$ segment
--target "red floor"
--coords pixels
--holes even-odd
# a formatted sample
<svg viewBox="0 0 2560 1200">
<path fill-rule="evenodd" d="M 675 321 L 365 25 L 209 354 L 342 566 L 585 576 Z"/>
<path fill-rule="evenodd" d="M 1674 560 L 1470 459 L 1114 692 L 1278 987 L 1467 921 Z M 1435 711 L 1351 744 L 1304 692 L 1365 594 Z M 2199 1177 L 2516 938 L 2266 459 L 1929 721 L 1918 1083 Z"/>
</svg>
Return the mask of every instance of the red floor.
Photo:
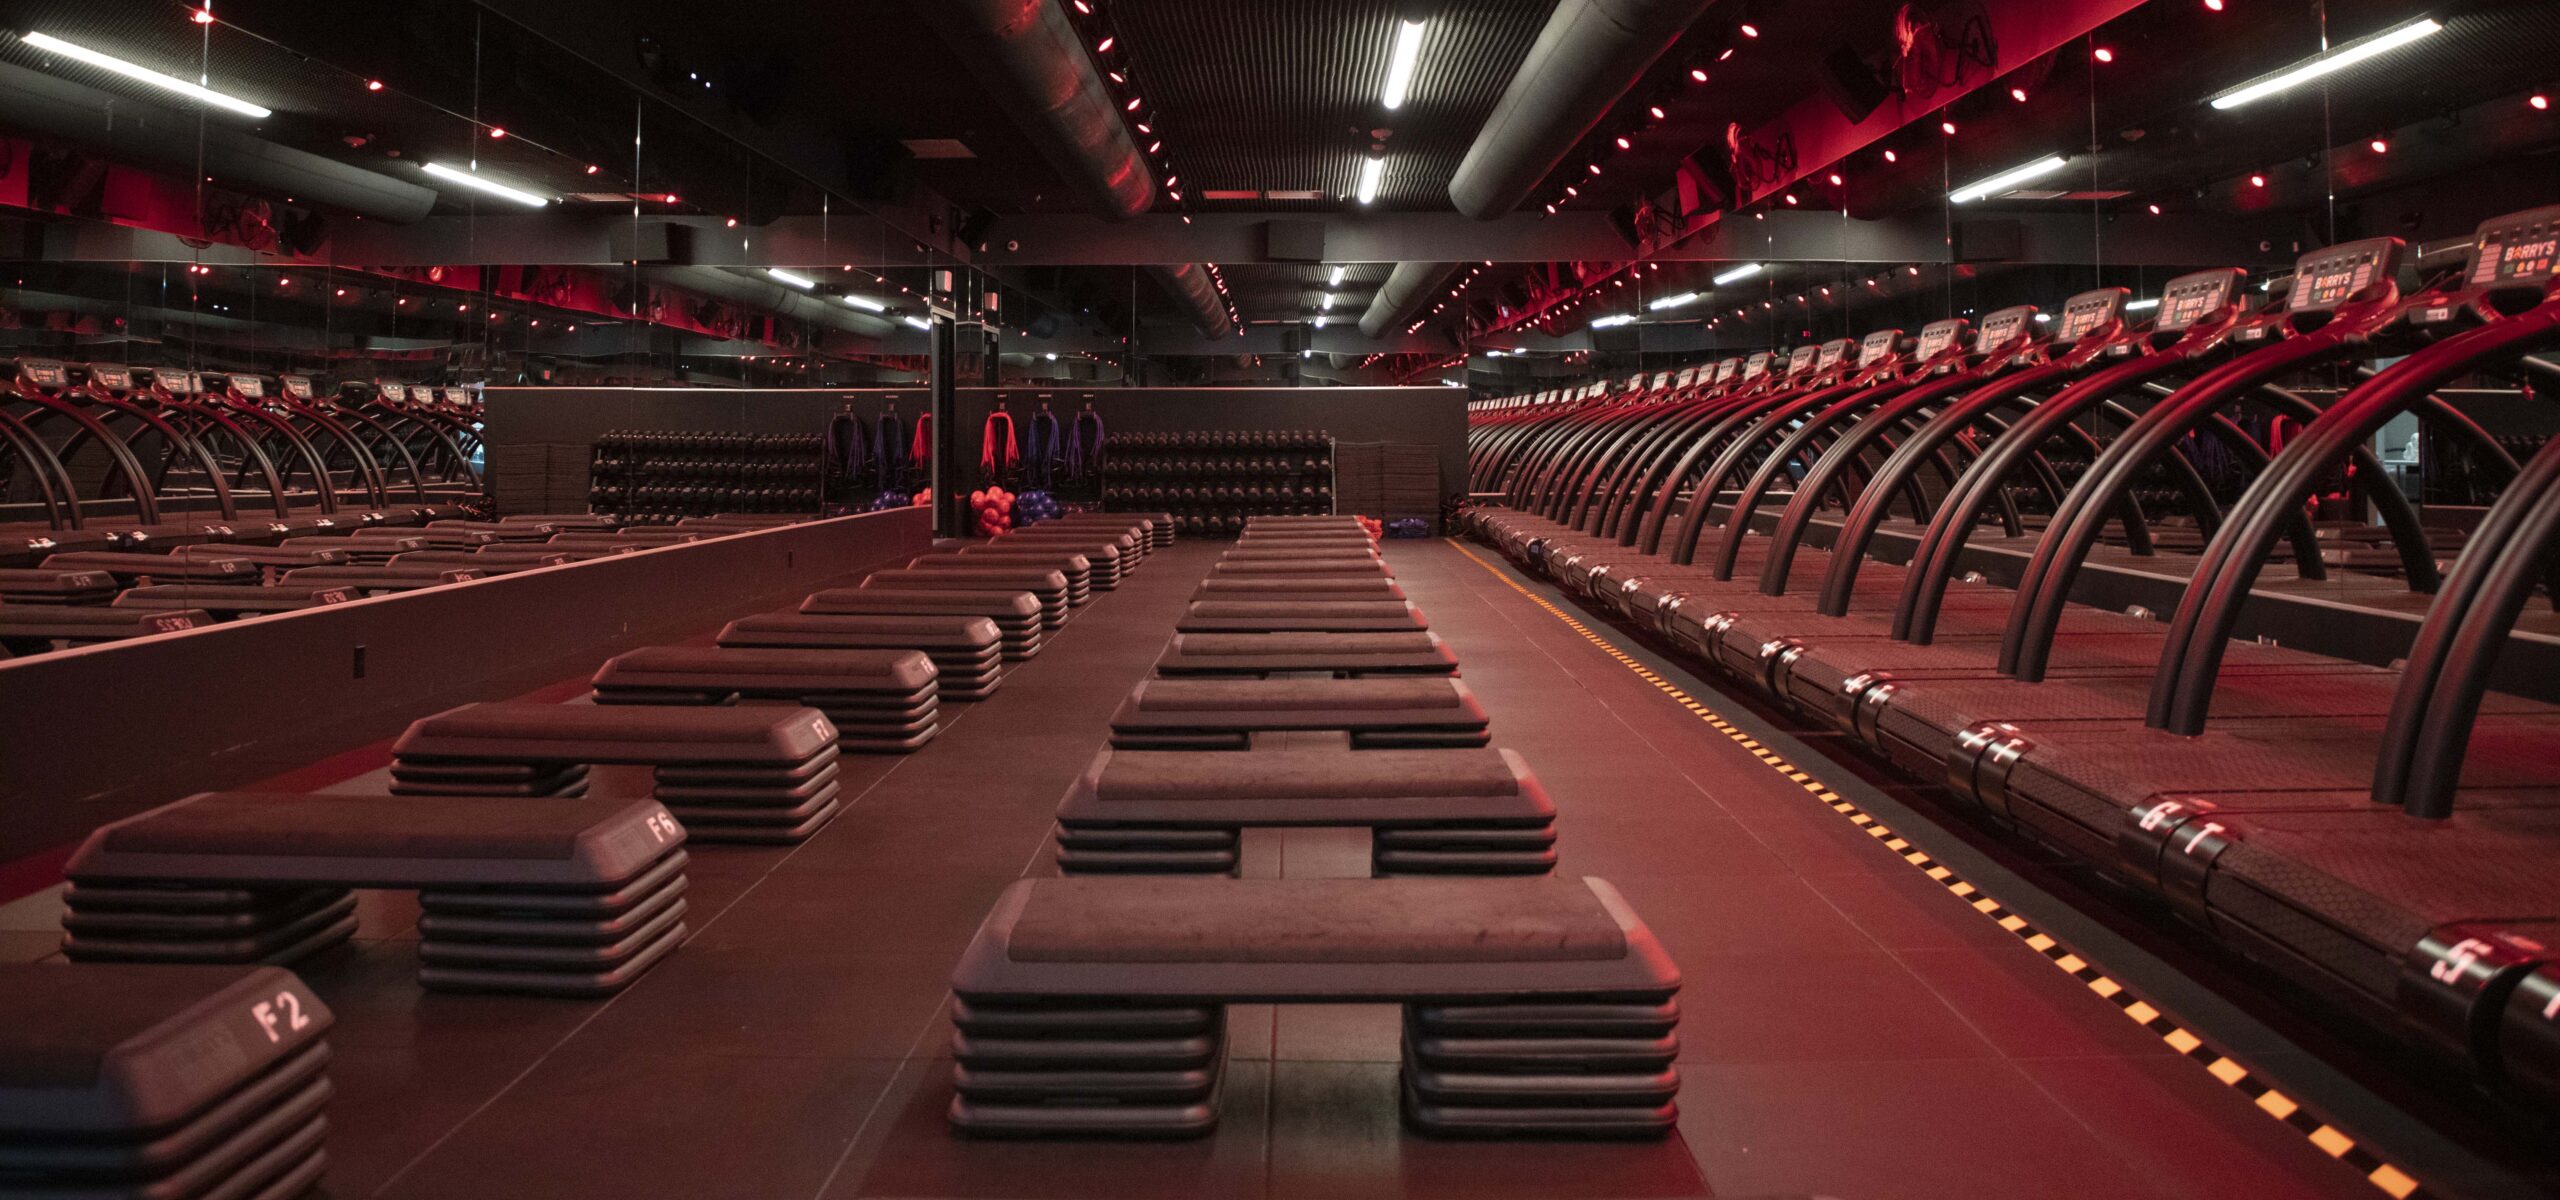
<svg viewBox="0 0 2560 1200">
<path fill-rule="evenodd" d="M 1605 626 L 1583 630 L 1450 542 L 1390 543 L 1388 557 L 1492 716 L 1496 744 L 1520 751 L 1558 801 L 1562 871 L 1608 877 L 1659 933 L 1684 970 L 1681 1136 L 1659 1144 L 1445 1143 L 1405 1135 L 1395 1119 L 1396 1010 L 1366 1006 L 1237 1009 L 1224 1126 L 1197 1144 L 960 1141 L 947 1134 L 946 974 L 999 888 L 1044 863 L 1052 807 L 1101 742 L 1110 705 L 1144 675 L 1218 546 L 1186 541 L 1096 600 L 989 702 L 969 707 L 924 754 L 848 762 L 849 813 L 801 848 L 696 850 L 691 943 L 622 996 L 601 1004 L 423 994 L 413 985 L 408 898 L 370 896 L 364 940 L 301 968 L 335 1011 L 330 1193 L 340 1197 L 972 1197 L 1321 1196 L 2362 1197 L 2377 1186 L 2278 1116 L 2288 1076 L 2311 1065 L 2250 1024 L 2204 1030 L 2247 1081 L 2235 1089 L 2161 1035 L 2100 994 L 2110 963 L 2060 964 L 1999 922 L 2010 911 L 1930 877 L 1925 846 L 1951 839 L 1918 825 L 1877 837 L 1845 771 L 1792 767 L 1706 686 L 1611 647 L 1633 643 Z M 1249 840 L 1249 873 L 1365 874 L 1360 839 L 1314 831 Z M 0 909 L 0 955 L 27 959 L 50 951 L 52 908 L 42 896 Z M 2033 896 L 2011 894 L 2020 921 L 2044 921 Z M 378 771 L 334 786 L 372 790 Z"/>
</svg>

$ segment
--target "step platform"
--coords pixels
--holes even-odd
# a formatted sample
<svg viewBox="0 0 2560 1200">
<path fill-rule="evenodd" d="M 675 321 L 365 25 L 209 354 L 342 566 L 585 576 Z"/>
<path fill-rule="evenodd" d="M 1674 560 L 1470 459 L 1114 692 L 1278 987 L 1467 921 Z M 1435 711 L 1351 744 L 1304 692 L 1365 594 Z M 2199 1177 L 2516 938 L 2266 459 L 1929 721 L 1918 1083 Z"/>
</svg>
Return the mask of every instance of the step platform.
<svg viewBox="0 0 2560 1200">
<path fill-rule="evenodd" d="M 1555 864 L 1555 806 L 1522 760 L 1508 750 L 1379 750 L 1350 754 L 1330 750 L 1144 751 L 1104 749 L 1061 801 L 1053 835 L 1062 874 L 1234 874 L 1239 864 L 1240 831 L 1247 828 L 1364 827 L 1371 831 L 1375 876 L 1550 874 Z"/>
<path fill-rule="evenodd" d="M 328 1076 L 333 1012 L 292 973 L 275 967 L 14 964 L 0 967 L 0 1179 L 7 1195 L 30 1197 L 294 1197 L 313 1190 L 328 1166 L 324 1109 L 335 1092 Z"/>
<path fill-rule="evenodd" d="M 1138 685 L 1112 714 L 1110 745 L 1116 749 L 1203 750 L 1248 750 L 1256 738 L 1285 733 L 1324 732 L 1344 734 L 1353 749 L 1422 749 L 1481 747 L 1489 744 L 1488 719 L 1473 694 L 1456 678 L 1386 678 L 1350 679 L 1150 679 Z"/>
<path fill-rule="evenodd" d="M 1403 1117 L 1417 1132 L 1468 1137 L 1661 1138 L 1676 1124 L 1677 968 L 1614 888 L 1596 879 L 1243 880 L 1166 878 L 1024 879 L 1005 890 L 955 970 L 953 1128 L 971 1136 L 1198 1137 L 1216 1128 L 1226 1004 L 1392 1002 L 1405 1005 Z"/>
<path fill-rule="evenodd" d="M 894 590 L 907 589 L 1009 593 L 1028 592 L 1040 601 L 1043 628 L 1054 631 L 1064 625 L 1071 612 L 1065 575 L 1053 569 L 992 567 L 956 568 L 900 568 L 871 572 L 859 586 L 866 589 Z"/>
<path fill-rule="evenodd" d="M 204 611 L 224 620 L 287 612 L 350 602 L 362 596 L 354 587 L 305 581 L 291 581 L 274 585 L 160 584 L 129 588 L 117 596 L 111 606 L 116 608 L 170 611 Z"/>
<path fill-rule="evenodd" d="M 1003 640 L 996 623 L 982 616 L 806 613 L 786 611 L 748 616 L 728 623 L 714 638 L 721 647 L 803 649 L 886 650 L 914 649 L 924 652 L 937 668 L 940 700 L 947 703 L 983 700 L 994 694 L 1005 674 Z"/>
<path fill-rule="evenodd" d="M 850 753 L 909 753 L 930 742 L 940 729 L 938 673 L 929 657 L 919 650 L 826 650 L 684 646 L 659 646 L 627 652 L 605 663 L 591 680 L 595 703 L 625 705 L 709 705 L 790 703 L 824 712 L 838 732 L 840 750 Z"/>
<path fill-rule="evenodd" d="M 1319 674 L 1342 678 L 1382 675 L 1457 675 L 1457 658 L 1437 635 L 1426 630 L 1383 633 L 1178 633 L 1154 665 L 1159 676 L 1268 676 L 1276 674 Z"/>
<path fill-rule="evenodd" d="M 287 572 L 280 582 L 285 585 L 323 585 L 343 587 L 367 595 L 393 594 L 488 577 L 498 571 L 489 567 L 395 561 L 384 565 L 305 568 Z"/>
<path fill-rule="evenodd" d="M 1393 579 L 1382 576 L 1346 576 L 1213 576 L 1203 579 L 1191 598 L 1196 600 L 1404 600 L 1406 594 Z"/>
<path fill-rule="evenodd" d="M 51 570 L 40 568 L 0 568 L 0 604 L 21 605 L 101 605 L 112 599 L 118 588 L 115 577 L 107 572 L 90 570 Z"/>
<path fill-rule="evenodd" d="M 822 712 L 795 706 L 685 707 L 490 702 L 466 705 L 416 721 L 393 745 L 392 794 L 404 796 L 561 795 L 584 791 L 586 768 L 598 765 L 641 765 L 653 768 L 653 792 L 701 841 L 796 844 L 840 814 L 838 732 Z"/>
<path fill-rule="evenodd" d="M 798 611 L 807 614 L 861 616 L 982 617 L 994 622 L 1000 632 L 1005 661 L 1025 661 L 1036 656 L 1047 640 L 1040 600 L 1029 592 L 977 591 L 893 588 L 825 589 L 805 597 Z"/>
<path fill-rule="evenodd" d="M 672 951 L 685 937 L 685 829 L 659 801 L 632 798 L 439 796 L 429 803 L 403 796 L 205 793 L 102 827 L 75 852 L 66 867 L 64 954 L 76 962 L 286 963 L 347 941 L 356 929 L 353 888 L 415 890 L 420 901 L 420 982 L 429 989 L 585 996 L 611 995 Z"/>
<path fill-rule="evenodd" d="M 1175 626 L 1178 633 L 1384 633 L 1428 630 L 1422 611 L 1406 600 L 1220 600 L 1193 601 Z"/>
</svg>

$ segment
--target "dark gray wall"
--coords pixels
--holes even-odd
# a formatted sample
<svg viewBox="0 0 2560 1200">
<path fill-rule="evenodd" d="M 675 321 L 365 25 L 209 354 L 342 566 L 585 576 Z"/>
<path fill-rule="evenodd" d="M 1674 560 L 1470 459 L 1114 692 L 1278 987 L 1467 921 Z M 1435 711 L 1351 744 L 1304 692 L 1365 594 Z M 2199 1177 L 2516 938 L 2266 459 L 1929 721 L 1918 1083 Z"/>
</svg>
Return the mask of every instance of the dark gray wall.
<svg viewBox="0 0 2560 1200">
<path fill-rule="evenodd" d="M 1465 463 L 1465 389 L 1429 388 L 1042 388 L 962 389 L 958 402 L 961 454 L 972 481 L 982 422 L 999 398 L 1016 417 L 1018 429 L 1044 400 L 1065 420 L 1090 401 L 1113 433 L 1192 430 L 1321 429 L 1341 441 L 1433 444 L 1441 449 L 1443 493 L 1463 485 Z M 921 389 L 803 390 L 565 388 L 487 388 L 487 438 L 492 446 L 529 443 L 585 444 L 613 429 L 713 430 L 762 433 L 815 432 L 838 407 L 848 404 L 867 422 L 892 401 L 910 419 L 925 406 Z"/>
<path fill-rule="evenodd" d="M 196 791 L 234 787 L 397 734 L 409 721 L 456 704 L 511 695 L 586 672 L 621 650 L 702 634 L 737 615 L 790 605 L 826 582 L 930 547 L 927 517 L 921 509 L 840 518 L 0 663 L 0 789 L 0 865 L 77 839 L 99 824 Z"/>
</svg>

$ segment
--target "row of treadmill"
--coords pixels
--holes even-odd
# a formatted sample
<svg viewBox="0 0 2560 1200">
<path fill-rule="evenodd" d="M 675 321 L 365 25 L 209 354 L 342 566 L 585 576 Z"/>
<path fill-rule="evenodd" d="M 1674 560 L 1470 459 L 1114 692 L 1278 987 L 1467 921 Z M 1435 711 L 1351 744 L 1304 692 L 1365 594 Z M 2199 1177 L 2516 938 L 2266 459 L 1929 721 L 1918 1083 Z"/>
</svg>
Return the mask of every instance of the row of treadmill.
<svg viewBox="0 0 2560 1200">
<path fill-rule="evenodd" d="M 282 537 L 383 520 L 413 509 L 450 515 L 482 495 L 478 402 L 461 391 L 382 382 L 323 389 L 308 376 L 223 373 L 23 358 L 0 362 L 0 566 L 26 566 L 53 551 L 120 549 L 210 526 L 237 535 L 273 529 Z"/>
<path fill-rule="evenodd" d="M 2138 300 L 2115 288 L 2073 295 L 2051 321 L 2026 308 L 1826 344 L 1700 369 L 1688 384 L 1616 395 L 1496 401 L 1473 414 L 1469 507 L 1459 527 L 1599 611 L 1726 677 L 1747 695 L 1830 729 L 1946 794 L 1963 813 L 2065 856 L 2277 971 L 2292 990 L 2359 1017 L 2536 1121 L 2560 1109 L 2560 717 L 2543 672 L 2515 668 L 2550 645 L 2560 536 L 2560 444 L 2518 461 L 2445 394 L 2459 387 L 2529 388 L 2554 370 L 2536 356 L 2560 345 L 2560 207 L 2486 221 L 2466 245 L 2419 257 L 2394 238 L 2357 241 L 2302 255 L 2290 277 L 2255 282 L 2236 269 L 2191 273 Z M 2496 502 L 2455 522 L 2412 504 L 2372 449 L 2385 425 L 2411 416 L 2495 488 Z M 2243 632 L 2251 600 L 2342 629 L 2398 631 L 2337 655 Z M 2109 582 L 2162 580 L 2173 603 L 2125 604 Z M 2298 381 L 2325 369 L 2351 382 L 2315 396 Z M 2226 492 L 2206 482 L 2218 470 L 2242 479 Z"/>
</svg>

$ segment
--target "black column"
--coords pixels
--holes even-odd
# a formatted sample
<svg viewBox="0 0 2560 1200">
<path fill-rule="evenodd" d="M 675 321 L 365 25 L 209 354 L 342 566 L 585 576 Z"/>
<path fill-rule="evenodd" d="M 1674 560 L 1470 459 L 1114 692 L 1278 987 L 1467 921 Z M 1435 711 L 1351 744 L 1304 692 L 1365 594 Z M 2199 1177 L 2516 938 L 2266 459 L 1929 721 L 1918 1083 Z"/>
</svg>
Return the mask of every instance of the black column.
<svg viewBox="0 0 2560 1200">
<path fill-rule="evenodd" d="M 931 318 L 928 399 L 932 420 L 929 475 L 935 513 L 936 537 L 958 537 L 968 531 L 966 496 L 957 490 L 963 478 L 957 453 L 958 444 L 956 386 L 958 352 L 957 327 L 951 318 L 937 314 Z"/>
</svg>

